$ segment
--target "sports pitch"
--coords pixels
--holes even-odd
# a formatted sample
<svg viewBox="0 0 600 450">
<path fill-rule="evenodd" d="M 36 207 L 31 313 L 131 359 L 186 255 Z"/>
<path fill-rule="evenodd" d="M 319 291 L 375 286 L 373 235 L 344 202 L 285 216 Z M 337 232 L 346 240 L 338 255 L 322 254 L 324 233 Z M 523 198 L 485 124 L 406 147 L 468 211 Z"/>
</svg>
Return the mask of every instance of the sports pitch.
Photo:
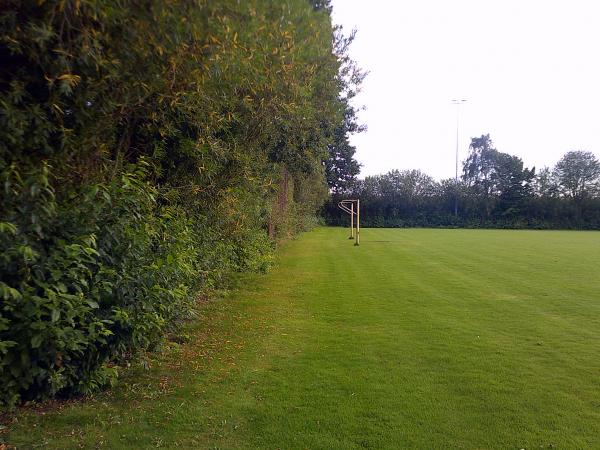
<svg viewBox="0 0 600 450">
<path fill-rule="evenodd" d="M 8 439 L 22 448 L 44 442 L 46 447 L 92 446 L 101 441 L 108 448 L 182 447 L 187 448 L 528 448 L 600 448 L 600 232 L 396 229 L 361 229 L 361 247 L 354 247 L 345 228 L 320 228 L 282 246 L 273 270 L 268 275 L 243 277 L 234 292 L 203 307 L 202 318 L 189 329 L 189 343 L 171 345 L 153 362 L 151 371 L 133 370 L 114 390 L 86 402 L 67 405 L 58 411 L 24 414 Z"/>
</svg>

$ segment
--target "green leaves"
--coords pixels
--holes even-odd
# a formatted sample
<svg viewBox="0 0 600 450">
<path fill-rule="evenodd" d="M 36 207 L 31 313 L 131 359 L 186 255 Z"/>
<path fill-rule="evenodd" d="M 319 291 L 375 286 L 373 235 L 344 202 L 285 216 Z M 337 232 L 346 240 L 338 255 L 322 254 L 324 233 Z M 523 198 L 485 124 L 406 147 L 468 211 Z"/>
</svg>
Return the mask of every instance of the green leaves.
<svg viewBox="0 0 600 450">
<path fill-rule="evenodd" d="M 0 234 L 8 235 L 12 235 L 12 236 L 16 235 L 17 231 L 17 227 L 13 224 L 8 222 L 0 222 Z"/>
<path fill-rule="evenodd" d="M 31 339 L 30 343 L 32 349 L 36 349 L 40 347 L 41 343 L 42 343 L 43 337 L 41 334 L 35 334 Z"/>
<path fill-rule="evenodd" d="M 68 74 L 63 74 L 57 77 L 57 80 L 59 80 L 59 92 L 66 95 L 70 95 L 73 91 L 74 88 L 78 85 L 82 78 L 78 75 L 67 73 Z"/>
<path fill-rule="evenodd" d="M 98 309 L 99 308 L 99 304 L 96 301 L 92 300 L 87 300 L 85 301 L 87 305 L 94 309 Z"/>
<path fill-rule="evenodd" d="M 10 300 L 18 300 L 22 298 L 22 296 L 20 292 L 16 289 L 7 285 L 6 283 L 2 282 L 0 282 L 0 298 L 7 301 Z"/>
<path fill-rule="evenodd" d="M 315 222 L 311 219 L 327 195 L 322 165 L 335 128 L 343 127 L 348 106 L 340 95 L 339 62 L 333 48 L 333 32 L 326 8 L 314 8 L 304 0 L 285 2 L 246 1 L 158 2 L 129 2 L 116 8 L 103 2 L 39 2 L 33 15 L 26 4 L 13 2 L 0 12 L 2 66 L 0 70 L 0 388 L 0 403 L 14 403 L 22 396 L 39 399 L 58 393 L 88 392 L 114 380 L 105 363 L 156 345 L 165 332 L 191 316 L 197 294 L 223 288 L 233 271 L 266 270 L 271 265 L 274 240 L 287 237 Z"/>
<path fill-rule="evenodd" d="M 51 320 L 53 323 L 58 321 L 60 318 L 61 314 L 60 310 L 56 309 L 53 309 L 51 312 Z"/>
</svg>

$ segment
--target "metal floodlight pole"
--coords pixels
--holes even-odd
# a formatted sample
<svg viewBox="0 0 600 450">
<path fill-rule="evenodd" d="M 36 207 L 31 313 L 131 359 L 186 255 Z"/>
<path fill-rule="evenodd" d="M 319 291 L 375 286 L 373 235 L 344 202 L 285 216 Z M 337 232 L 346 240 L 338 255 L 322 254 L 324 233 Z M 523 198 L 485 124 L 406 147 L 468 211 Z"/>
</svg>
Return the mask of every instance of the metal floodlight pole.
<svg viewBox="0 0 600 450">
<path fill-rule="evenodd" d="M 455 165 L 455 198 L 454 213 L 456 217 L 458 213 L 458 171 L 459 149 L 459 113 L 461 105 L 468 101 L 465 99 L 453 99 L 452 104 L 456 105 L 456 142 Z"/>
</svg>

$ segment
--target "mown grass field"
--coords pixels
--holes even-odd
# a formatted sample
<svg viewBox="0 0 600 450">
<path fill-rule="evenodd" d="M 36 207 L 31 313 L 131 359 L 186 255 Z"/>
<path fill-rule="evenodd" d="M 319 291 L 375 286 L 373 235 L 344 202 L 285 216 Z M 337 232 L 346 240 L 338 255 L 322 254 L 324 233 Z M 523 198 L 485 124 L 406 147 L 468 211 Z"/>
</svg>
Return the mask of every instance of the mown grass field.
<svg viewBox="0 0 600 450">
<path fill-rule="evenodd" d="M 338 228 L 320 228 L 282 246 L 275 268 L 267 275 L 241 277 L 237 288 L 227 296 L 205 304 L 200 321 L 189 327 L 189 343 L 170 343 L 162 354 L 153 358 L 150 370 L 131 369 L 115 389 L 82 402 L 21 413 L 1 437 L 19 448 L 95 448 L 280 448 L 455 448 L 478 449 L 600 448 L 600 232 L 577 232 L 464 230 L 362 230 L 362 245 L 357 249 L 346 239 L 348 231 Z"/>
</svg>

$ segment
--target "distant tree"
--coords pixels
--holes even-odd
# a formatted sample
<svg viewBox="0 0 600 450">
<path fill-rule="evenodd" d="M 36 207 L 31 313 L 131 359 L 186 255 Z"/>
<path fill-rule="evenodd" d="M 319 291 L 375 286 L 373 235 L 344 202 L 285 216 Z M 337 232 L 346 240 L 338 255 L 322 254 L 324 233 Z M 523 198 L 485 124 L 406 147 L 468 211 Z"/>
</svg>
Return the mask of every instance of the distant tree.
<svg viewBox="0 0 600 450">
<path fill-rule="evenodd" d="M 600 163 L 594 154 L 588 151 L 570 151 L 563 156 L 556 165 L 554 169 L 554 173 L 558 182 L 561 192 L 566 195 L 578 200 L 592 195 L 597 191 L 600 174 Z"/>
<path fill-rule="evenodd" d="M 538 197 L 555 197 L 558 195 L 559 189 L 558 183 L 554 174 L 549 167 L 544 167 L 540 170 L 539 170 L 533 181 L 533 188 L 534 194 Z"/>
<path fill-rule="evenodd" d="M 517 214 L 525 199 L 533 195 L 533 180 L 535 177 L 535 168 L 531 169 L 525 168 L 521 158 L 505 153 L 498 152 L 495 154 L 494 169 L 492 177 L 495 193 L 498 195 L 499 203 L 497 207 L 502 215 L 510 214 Z"/>
<path fill-rule="evenodd" d="M 358 188 L 356 192 L 365 208 L 365 214 L 389 219 L 398 224 L 406 220 L 411 220 L 418 216 L 422 216 L 434 206 L 434 198 L 439 190 L 439 186 L 432 177 L 418 170 L 393 170 L 385 174 L 367 177 L 357 184 Z"/>
<path fill-rule="evenodd" d="M 484 217 L 489 217 L 492 209 L 494 200 L 493 196 L 494 192 L 494 174 L 496 166 L 498 151 L 493 147 L 493 143 L 489 134 L 476 138 L 472 138 L 469 150 L 469 154 L 463 165 L 463 179 L 474 191 L 483 203 Z"/>
<path fill-rule="evenodd" d="M 325 162 L 325 166 L 327 181 L 330 191 L 334 194 L 341 194 L 348 193 L 353 187 L 356 182 L 360 169 L 360 165 L 354 157 L 356 148 L 349 143 L 348 137 L 344 127 L 340 127 L 336 130 L 334 140 L 328 147 L 329 158 Z"/>
<path fill-rule="evenodd" d="M 450 213 L 454 213 L 456 207 L 456 213 L 458 214 L 463 213 L 468 207 L 469 200 L 471 197 L 469 188 L 464 180 L 458 180 L 458 184 L 454 178 L 442 179 L 438 184 L 436 196 L 439 200 L 439 208 L 441 212 Z"/>
<path fill-rule="evenodd" d="M 393 170 L 382 176 L 382 177 L 396 195 L 405 199 L 409 202 L 413 202 L 418 199 L 430 197 L 436 192 L 436 182 L 432 177 L 418 170 L 405 170 L 401 171 Z"/>
<path fill-rule="evenodd" d="M 463 165 L 463 179 L 469 183 L 469 185 L 481 188 L 486 195 L 491 195 L 493 183 L 492 178 L 495 167 L 497 153 L 489 134 L 476 138 L 472 138 L 469 148 L 470 152 L 466 160 Z"/>
<path fill-rule="evenodd" d="M 544 167 L 536 174 L 535 168 L 527 168 L 519 157 L 498 151 L 487 134 L 472 139 L 469 154 L 463 165 L 463 176 L 458 184 L 453 178 L 436 182 L 433 178 L 418 170 L 392 170 L 384 174 L 371 176 L 355 181 L 347 194 L 361 199 L 361 223 L 365 226 L 377 227 L 450 226 L 521 228 L 551 228 L 600 229 L 600 191 L 596 188 L 600 182 L 600 169 L 594 156 L 583 152 L 565 155 L 554 171 Z M 330 224 L 347 225 L 347 217 L 337 208 L 335 195 L 324 211 L 325 220 Z M 454 214 L 455 199 L 458 199 L 458 212 Z M 568 186 L 575 186 L 578 190 L 566 191 Z M 573 194 L 582 201 L 572 199 Z"/>
<path fill-rule="evenodd" d="M 362 202 L 373 203 L 381 200 L 382 198 L 381 185 L 380 181 L 382 176 L 380 174 L 375 176 L 368 176 L 361 180 L 357 180 L 353 190 L 352 190 L 350 195 L 354 197 L 360 198 Z"/>
<path fill-rule="evenodd" d="M 547 167 L 543 167 L 536 175 L 532 183 L 533 191 L 533 198 L 529 205 L 529 211 L 532 217 L 535 217 L 539 223 L 560 223 L 561 213 L 561 206 L 565 203 L 565 199 L 559 196 L 559 187 L 553 171 Z"/>
<path fill-rule="evenodd" d="M 505 153 L 499 152 L 494 146 L 489 134 L 477 138 L 473 138 L 470 147 L 470 152 L 464 164 L 463 178 L 473 190 L 483 204 L 486 219 L 490 216 L 492 209 L 503 215 L 515 214 L 525 198 L 533 195 L 533 180 L 535 176 L 535 169 L 525 168 L 521 158 Z"/>
</svg>

